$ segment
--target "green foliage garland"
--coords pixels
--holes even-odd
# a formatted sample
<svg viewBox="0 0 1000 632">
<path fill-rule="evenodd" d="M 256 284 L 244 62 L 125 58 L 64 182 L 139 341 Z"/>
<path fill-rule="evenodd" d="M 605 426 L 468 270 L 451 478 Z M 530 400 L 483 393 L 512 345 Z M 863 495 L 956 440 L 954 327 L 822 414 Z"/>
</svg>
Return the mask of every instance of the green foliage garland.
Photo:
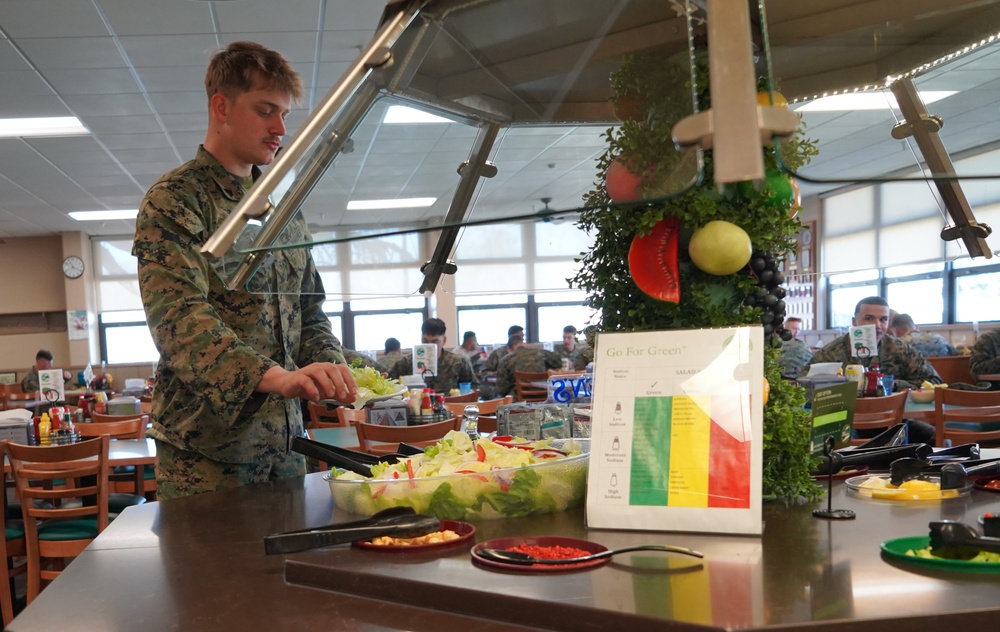
<svg viewBox="0 0 1000 632">
<path fill-rule="evenodd" d="M 596 237 L 591 251 L 582 254 L 580 270 L 569 283 L 588 292 L 588 305 L 601 312 L 601 331 L 636 331 L 733 326 L 760 323 L 761 309 L 742 304 L 746 296 L 756 290 L 757 280 L 747 271 L 727 276 L 714 276 L 697 269 L 687 254 L 687 244 L 693 231 L 712 220 L 725 220 L 746 230 L 755 250 L 773 252 L 780 260 L 792 247 L 801 223 L 790 214 L 791 200 L 776 199 L 769 187 L 727 186 L 719 190 L 711 178 L 711 152 L 704 152 L 703 180 L 678 196 L 696 172 L 691 152 L 677 153 L 670 133 L 675 123 L 692 112 L 692 94 L 702 110 L 710 106 L 705 67 L 698 63 L 693 87 L 687 54 L 669 60 L 656 53 L 626 57 L 612 78 L 613 99 L 638 104 L 640 115 L 606 131 L 608 148 L 599 160 L 595 188 L 587 194 L 578 225 Z M 764 410 L 764 457 L 763 494 L 790 499 L 815 499 L 821 492 L 808 474 L 814 463 L 809 451 L 810 431 L 803 390 L 780 379 L 777 361 L 780 344 L 776 337 L 765 351 L 764 374 L 770 384 L 770 400 Z M 681 296 L 678 304 L 657 301 L 643 293 L 632 280 L 628 266 L 628 252 L 634 236 L 646 233 L 665 216 L 678 216 L 682 223 L 678 262 Z M 637 205 L 613 205 L 604 186 L 607 169 L 618 156 L 643 176 L 643 192 L 654 202 Z M 804 138 L 802 127 L 793 138 L 781 143 L 782 163 L 795 170 L 816 154 L 815 142 Z M 778 171 L 773 150 L 765 150 L 767 170 Z"/>
</svg>

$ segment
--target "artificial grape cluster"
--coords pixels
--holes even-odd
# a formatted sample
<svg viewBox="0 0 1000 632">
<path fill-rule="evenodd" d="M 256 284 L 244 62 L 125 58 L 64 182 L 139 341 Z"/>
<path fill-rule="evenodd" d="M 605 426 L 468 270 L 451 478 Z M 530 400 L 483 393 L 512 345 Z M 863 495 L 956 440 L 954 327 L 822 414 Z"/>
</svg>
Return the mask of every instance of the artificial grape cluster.
<svg viewBox="0 0 1000 632">
<path fill-rule="evenodd" d="M 752 307 L 760 307 L 762 311 L 761 319 L 765 340 L 770 341 L 774 335 L 785 341 L 792 339 L 792 334 L 783 327 L 786 310 L 785 300 L 786 290 L 781 286 L 785 280 L 783 273 L 778 269 L 778 261 L 771 252 L 754 251 L 748 264 L 751 274 L 758 280 L 758 288 L 746 298 L 745 303 Z"/>
</svg>

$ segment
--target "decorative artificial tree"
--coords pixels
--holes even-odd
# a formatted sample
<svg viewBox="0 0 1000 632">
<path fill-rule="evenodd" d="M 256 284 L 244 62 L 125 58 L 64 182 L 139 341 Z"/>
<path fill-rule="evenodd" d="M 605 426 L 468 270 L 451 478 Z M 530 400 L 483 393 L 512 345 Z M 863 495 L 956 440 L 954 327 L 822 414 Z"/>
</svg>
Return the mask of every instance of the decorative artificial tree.
<svg viewBox="0 0 1000 632">
<path fill-rule="evenodd" d="M 780 265 L 799 231 L 797 185 L 779 170 L 774 149 L 764 148 L 768 177 L 759 187 L 750 182 L 718 188 L 712 179 L 712 152 L 704 152 L 703 177 L 690 187 L 697 169 L 692 152 L 676 152 L 670 132 L 676 122 L 692 112 L 693 97 L 701 110 L 710 107 L 706 70 L 698 64 L 693 87 L 687 55 L 671 59 L 652 53 L 626 57 L 612 77 L 613 102 L 622 125 L 607 131 L 608 148 L 599 161 L 597 185 L 586 197 L 578 226 L 595 236 L 594 247 L 582 256 L 580 270 L 569 282 L 588 292 L 588 304 L 601 313 L 600 331 L 640 331 L 732 326 L 763 323 L 766 343 L 764 365 L 766 404 L 764 408 L 763 494 L 788 500 L 816 498 L 820 491 L 811 478 L 810 423 L 804 408 L 804 390 L 781 379 L 777 362 L 783 334 L 784 294 Z M 816 153 L 814 142 L 804 138 L 802 126 L 794 136 L 781 143 L 781 164 L 797 170 Z M 759 95 L 761 104 L 770 105 L 772 97 L 766 90 Z M 788 104 L 775 92 L 774 105 Z"/>
</svg>

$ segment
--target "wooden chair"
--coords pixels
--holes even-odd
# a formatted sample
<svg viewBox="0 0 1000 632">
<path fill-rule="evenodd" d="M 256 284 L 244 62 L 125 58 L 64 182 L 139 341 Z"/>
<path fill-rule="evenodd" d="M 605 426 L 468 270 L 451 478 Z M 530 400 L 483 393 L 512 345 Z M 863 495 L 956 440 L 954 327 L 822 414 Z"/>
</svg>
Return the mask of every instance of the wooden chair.
<svg viewBox="0 0 1000 632">
<path fill-rule="evenodd" d="M 313 428 L 336 427 L 344 427 L 350 425 L 349 420 L 342 418 L 340 410 L 346 407 L 341 406 L 332 409 L 324 402 L 310 402 L 308 404 L 308 408 L 310 415 L 310 420 L 308 427 Z"/>
<path fill-rule="evenodd" d="M 0 553 L 2 557 L 0 561 L 0 613 L 2 613 L 2 625 L 5 630 L 14 616 L 13 607 L 14 587 L 11 578 L 25 573 L 27 569 L 26 564 L 12 566 L 11 559 L 17 557 L 25 557 L 26 549 L 23 524 L 19 521 L 7 520 L 6 511 L 0 510 L 0 524 L 5 534 L 4 540 L 0 542 Z M 0 447 L 0 454 L 4 451 L 6 442 L 1 442 Z M 2 508 L 6 510 L 6 502 Z"/>
<path fill-rule="evenodd" d="M 475 402 L 479 409 L 481 420 L 484 415 L 495 415 L 499 406 L 513 403 L 513 395 L 507 395 L 507 396 L 490 400 Z M 453 403 L 445 402 L 445 407 L 454 415 L 458 417 L 464 417 L 464 408 L 471 404 L 467 403 Z"/>
<path fill-rule="evenodd" d="M 398 443 L 406 443 L 420 447 L 426 447 L 435 443 L 451 430 L 460 430 L 460 417 L 454 417 L 444 421 L 414 426 L 385 426 L 360 422 L 355 425 L 361 451 L 376 454 L 383 454 L 396 452 Z M 374 445 L 372 441 L 385 443 L 390 445 Z"/>
<path fill-rule="evenodd" d="M 93 423 L 101 424 L 108 423 L 113 423 L 131 420 L 138 417 L 142 419 L 147 429 L 150 423 L 150 416 L 147 414 L 140 413 L 128 415 L 113 415 L 98 413 L 92 411 L 90 416 Z M 145 435 L 145 431 L 143 431 L 143 438 Z M 124 437 L 127 438 L 134 438 L 132 437 Z"/>
<path fill-rule="evenodd" d="M 21 506 L 24 523 L 27 563 L 27 603 L 31 604 L 40 592 L 42 581 L 50 581 L 60 574 L 65 559 L 78 556 L 89 543 L 108 526 L 108 503 L 109 485 L 107 476 L 109 437 L 103 436 L 71 444 L 48 446 L 30 446 L 7 443 L 5 449 Z M 77 485 L 53 487 L 52 482 L 60 479 L 75 480 Z M 58 504 L 62 500 L 84 502 Z"/>
<path fill-rule="evenodd" d="M 856 399 L 853 423 L 853 430 L 879 430 L 886 429 L 902 422 L 904 417 L 904 410 L 909 391 L 905 390 L 887 396 L 879 397 L 860 398 Z M 866 438 L 855 438 L 851 440 L 851 445 L 860 445 L 869 439 Z"/>
<path fill-rule="evenodd" d="M 107 435 L 114 439 L 145 439 L 148 417 L 144 415 L 122 416 L 119 421 L 83 423 L 74 425 L 77 431 L 82 437 L 96 437 Z M 117 468 L 108 475 L 114 492 L 127 492 L 141 498 L 145 498 L 151 495 L 155 500 L 156 485 L 154 469 L 129 467 Z M 142 504 L 137 502 L 128 502 L 127 498 L 117 497 L 111 504 L 111 513 L 116 514 L 121 512 L 115 510 L 133 504 Z M 98 415 L 103 418 L 113 417 L 118 419 L 119 416 Z"/>
<path fill-rule="evenodd" d="M 547 381 L 549 375 L 547 371 L 537 372 L 529 372 L 515 371 L 515 391 L 517 400 L 525 402 L 543 402 L 547 400 L 548 396 L 547 388 L 539 388 L 532 383 Z"/>
<path fill-rule="evenodd" d="M 469 392 L 469 393 L 445 397 L 445 403 L 461 403 L 474 402 L 478 401 L 480 394 L 479 390 L 474 390 Z"/>
<path fill-rule="evenodd" d="M 971 375 L 970 362 L 970 356 L 961 355 L 957 356 L 946 356 L 928 357 L 927 360 L 935 369 L 941 378 L 942 382 L 947 384 L 958 383 L 976 384 L 976 379 Z"/>
<path fill-rule="evenodd" d="M 995 444 L 1000 441 L 1000 391 L 967 391 L 948 388 L 935 388 L 935 411 L 934 422 L 936 433 L 936 445 L 941 446 L 949 438 L 954 445 L 973 442 Z"/>
</svg>

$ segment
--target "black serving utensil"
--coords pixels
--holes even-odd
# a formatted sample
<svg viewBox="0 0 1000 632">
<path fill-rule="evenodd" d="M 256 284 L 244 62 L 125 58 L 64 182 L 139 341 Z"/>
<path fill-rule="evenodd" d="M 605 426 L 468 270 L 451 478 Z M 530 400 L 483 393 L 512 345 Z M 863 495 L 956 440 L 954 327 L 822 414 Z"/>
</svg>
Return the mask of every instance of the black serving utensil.
<svg viewBox="0 0 1000 632">
<path fill-rule="evenodd" d="M 989 476 L 995 476 L 1000 474 L 1000 458 L 996 458 L 977 460 L 971 460 L 960 463 L 929 463 L 922 460 L 911 458 L 901 458 L 890 464 L 890 484 L 897 486 L 908 480 L 932 474 L 940 474 L 942 489 L 955 489 L 963 486 L 968 479 Z"/>
<path fill-rule="evenodd" d="M 907 427 L 905 423 L 899 423 L 888 428 L 882 432 L 856 447 L 856 449 L 861 449 L 891 447 L 906 444 L 907 436 Z"/>
<path fill-rule="evenodd" d="M 546 564 L 562 565 L 579 563 L 612 556 L 621 553 L 636 551 L 653 551 L 677 553 L 700 558 L 705 557 L 701 552 L 687 548 L 667 545 L 636 545 L 611 549 L 589 555 L 571 558 L 555 559 L 548 559 L 538 558 L 525 553 L 503 549 L 489 548 L 475 549 L 474 554 L 482 559 L 509 564 L 523 565 Z"/>
<path fill-rule="evenodd" d="M 839 450 L 828 456 L 820 457 L 819 464 L 813 474 L 825 475 L 834 474 L 845 467 L 866 465 L 873 469 L 888 469 L 891 463 L 899 458 L 910 457 L 926 460 L 927 456 L 933 452 L 932 446 L 921 443 L 879 448 L 844 450 Z"/>
<path fill-rule="evenodd" d="M 414 537 L 440 530 L 440 521 L 436 517 L 418 514 L 410 507 L 393 507 L 377 513 L 366 519 L 269 535 L 264 538 L 265 553 L 269 555 L 290 553 L 365 540 L 381 536 L 406 537 Z"/>
<path fill-rule="evenodd" d="M 927 457 L 930 462 L 947 459 L 965 458 L 970 459 L 980 459 L 981 455 L 980 447 L 978 443 L 970 443 L 937 450 Z"/>
<path fill-rule="evenodd" d="M 293 437 L 291 444 L 292 451 L 327 462 L 333 466 L 354 472 L 366 477 L 371 477 L 371 466 L 377 463 L 384 462 L 394 463 L 399 459 L 404 459 L 414 455 L 399 452 L 380 455 L 374 455 L 327 444 L 303 437 Z"/>
<path fill-rule="evenodd" d="M 965 523 L 954 521 L 934 521 L 929 524 L 931 551 L 933 555 L 943 558 L 965 560 L 971 559 L 983 551 L 1000 553 L 1000 538 L 979 536 L 975 528 Z"/>
</svg>

